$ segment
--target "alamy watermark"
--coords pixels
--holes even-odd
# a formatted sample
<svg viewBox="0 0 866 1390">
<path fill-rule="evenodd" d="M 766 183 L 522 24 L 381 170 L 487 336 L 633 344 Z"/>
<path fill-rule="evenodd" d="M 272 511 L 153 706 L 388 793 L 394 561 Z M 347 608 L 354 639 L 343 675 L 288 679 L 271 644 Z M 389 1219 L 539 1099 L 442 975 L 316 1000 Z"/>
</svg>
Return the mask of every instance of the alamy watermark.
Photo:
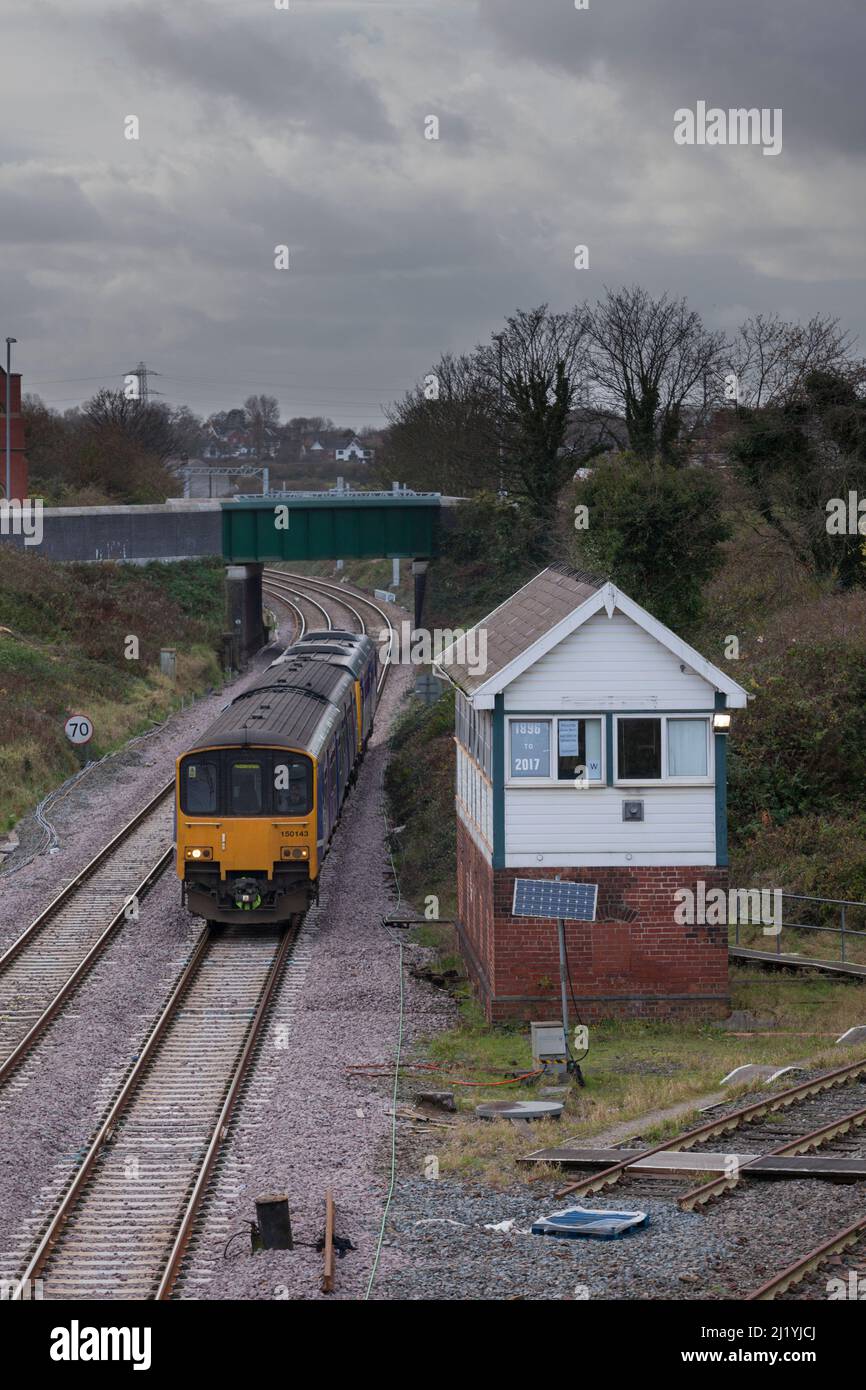
<svg viewBox="0 0 866 1390">
<path fill-rule="evenodd" d="M 779 889 L 724 889 L 717 887 L 707 889 L 706 883 L 699 879 L 694 889 L 685 887 L 676 890 L 674 896 L 677 906 L 674 913 L 674 921 L 680 925 L 724 925 L 740 923 L 762 926 L 764 935 L 779 935 L 783 924 L 783 891 Z"/>
<path fill-rule="evenodd" d="M 5 500 L 0 498 L 0 536 L 17 535 L 23 536 L 25 546 L 41 544 L 43 539 L 43 504 L 42 499 Z"/>
<path fill-rule="evenodd" d="M 860 498 L 855 490 L 849 490 L 847 498 L 830 498 L 826 504 L 826 530 L 829 535 L 866 535 L 866 497 Z"/>
<path fill-rule="evenodd" d="M 485 628 L 461 629 L 429 629 L 414 628 L 410 622 L 404 620 L 399 627 L 380 629 L 378 636 L 379 657 L 381 664 L 424 666 L 435 663 L 444 667 L 453 665 L 463 667 L 473 676 L 483 676 L 487 670 L 487 632 Z"/>
<path fill-rule="evenodd" d="M 761 145 L 763 156 L 776 156 L 782 151 L 782 108 L 708 108 L 706 101 L 698 100 L 695 110 L 680 108 L 674 112 L 674 141 L 679 145 Z"/>
</svg>

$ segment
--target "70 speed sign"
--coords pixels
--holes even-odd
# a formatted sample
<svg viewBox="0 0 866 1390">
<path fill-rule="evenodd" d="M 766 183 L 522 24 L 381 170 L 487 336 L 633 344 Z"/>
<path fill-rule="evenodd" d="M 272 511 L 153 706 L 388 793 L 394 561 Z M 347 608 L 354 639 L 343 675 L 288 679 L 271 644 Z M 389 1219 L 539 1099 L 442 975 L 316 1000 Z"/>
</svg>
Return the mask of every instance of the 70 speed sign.
<svg viewBox="0 0 866 1390">
<path fill-rule="evenodd" d="M 72 714 L 66 721 L 64 728 L 67 739 L 74 745 L 83 745 L 89 743 L 93 736 L 93 724 L 88 716 L 81 714 Z"/>
</svg>

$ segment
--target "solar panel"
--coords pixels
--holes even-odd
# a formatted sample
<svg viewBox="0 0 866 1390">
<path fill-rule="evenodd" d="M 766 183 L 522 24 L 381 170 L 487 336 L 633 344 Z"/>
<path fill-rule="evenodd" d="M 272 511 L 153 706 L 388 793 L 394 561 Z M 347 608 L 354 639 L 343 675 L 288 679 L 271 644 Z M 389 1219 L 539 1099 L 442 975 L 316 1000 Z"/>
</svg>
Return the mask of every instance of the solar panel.
<svg viewBox="0 0 866 1390">
<path fill-rule="evenodd" d="M 514 883 L 512 915 L 518 916 L 587 921 L 595 921 L 598 885 L 545 879 L 518 879 Z"/>
</svg>

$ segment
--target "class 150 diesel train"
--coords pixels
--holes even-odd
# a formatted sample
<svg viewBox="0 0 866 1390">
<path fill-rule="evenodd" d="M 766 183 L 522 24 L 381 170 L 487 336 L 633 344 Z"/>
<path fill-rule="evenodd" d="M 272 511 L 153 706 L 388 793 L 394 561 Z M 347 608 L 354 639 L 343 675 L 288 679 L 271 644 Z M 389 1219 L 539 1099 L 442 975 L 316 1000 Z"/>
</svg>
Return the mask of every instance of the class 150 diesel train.
<svg viewBox="0 0 866 1390">
<path fill-rule="evenodd" d="M 319 875 L 348 791 L 353 782 L 371 732 L 377 701 L 377 649 L 366 635 L 339 630 L 309 632 L 271 664 L 256 683 L 232 700 L 197 742 L 177 759 L 175 797 L 177 864 L 184 905 L 214 928 L 227 923 L 270 924 L 285 922 L 317 900 Z"/>
</svg>

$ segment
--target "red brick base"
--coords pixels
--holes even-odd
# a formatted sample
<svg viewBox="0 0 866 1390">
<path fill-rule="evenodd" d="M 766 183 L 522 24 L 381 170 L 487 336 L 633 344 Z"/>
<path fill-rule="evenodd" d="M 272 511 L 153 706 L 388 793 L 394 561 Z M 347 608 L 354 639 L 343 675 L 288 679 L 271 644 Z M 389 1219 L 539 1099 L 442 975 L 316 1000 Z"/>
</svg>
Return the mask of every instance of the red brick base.
<svg viewBox="0 0 866 1390">
<path fill-rule="evenodd" d="M 556 921 L 511 917 L 514 878 L 548 878 L 559 872 L 563 879 L 599 884 L 597 922 L 566 924 L 566 944 L 573 993 L 582 1021 L 613 1017 L 725 1016 L 729 1012 L 727 927 L 683 925 L 674 922 L 675 891 L 704 882 L 707 888 L 728 888 L 727 868 L 685 866 L 492 869 L 458 818 L 457 830 L 458 930 L 463 955 L 489 1021 L 508 1018 L 528 1019 L 560 1014 L 559 959 Z"/>
</svg>

